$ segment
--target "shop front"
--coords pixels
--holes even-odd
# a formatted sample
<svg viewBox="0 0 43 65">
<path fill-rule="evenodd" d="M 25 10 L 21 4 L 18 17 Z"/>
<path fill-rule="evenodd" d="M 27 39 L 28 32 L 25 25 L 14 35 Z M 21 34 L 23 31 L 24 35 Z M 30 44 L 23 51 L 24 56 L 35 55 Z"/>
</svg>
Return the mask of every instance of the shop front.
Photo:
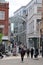
<svg viewBox="0 0 43 65">
<path fill-rule="evenodd" d="M 5 51 L 6 53 L 9 49 L 8 48 L 8 44 L 9 40 L 8 36 L 3 36 L 2 38 L 2 42 L 5 46 Z"/>
</svg>

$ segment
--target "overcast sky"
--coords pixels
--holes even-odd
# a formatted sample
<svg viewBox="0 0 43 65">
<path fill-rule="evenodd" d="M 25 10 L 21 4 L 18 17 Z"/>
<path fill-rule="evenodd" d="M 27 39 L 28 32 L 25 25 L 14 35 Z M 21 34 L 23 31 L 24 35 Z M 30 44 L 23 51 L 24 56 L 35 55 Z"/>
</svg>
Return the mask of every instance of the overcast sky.
<svg viewBox="0 0 43 65">
<path fill-rule="evenodd" d="M 13 16 L 13 12 L 14 12 L 22 6 L 24 6 L 30 2 L 32 0 L 4 0 L 8 2 L 9 2 L 9 15 L 10 17 Z"/>
</svg>

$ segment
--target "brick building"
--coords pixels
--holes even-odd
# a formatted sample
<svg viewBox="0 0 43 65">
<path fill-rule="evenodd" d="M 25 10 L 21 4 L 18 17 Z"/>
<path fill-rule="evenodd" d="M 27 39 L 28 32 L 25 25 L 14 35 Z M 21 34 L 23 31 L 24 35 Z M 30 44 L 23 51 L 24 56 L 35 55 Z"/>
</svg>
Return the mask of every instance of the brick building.
<svg viewBox="0 0 43 65">
<path fill-rule="evenodd" d="M 1 32 L 4 36 L 8 36 L 8 30 L 9 18 L 9 3 L 6 3 L 5 0 L 0 0 L 0 34 Z"/>
</svg>

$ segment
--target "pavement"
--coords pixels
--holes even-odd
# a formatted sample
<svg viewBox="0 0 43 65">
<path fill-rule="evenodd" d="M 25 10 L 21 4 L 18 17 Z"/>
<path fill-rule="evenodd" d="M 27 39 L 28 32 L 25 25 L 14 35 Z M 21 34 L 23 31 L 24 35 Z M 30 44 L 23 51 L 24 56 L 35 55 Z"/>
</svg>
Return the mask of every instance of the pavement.
<svg viewBox="0 0 43 65">
<path fill-rule="evenodd" d="M 19 54 L 15 56 L 13 56 L 12 54 L 9 56 L 5 56 L 5 54 L 2 60 L 14 59 L 20 59 L 21 58 L 20 54 Z M 38 59 L 43 57 L 40 55 L 39 54 Z M 25 54 L 24 58 L 27 58 L 27 55 Z M 33 59 L 36 59 L 34 57 L 33 55 Z M 28 57 L 31 59 L 31 56 Z"/>
<path fill-rule="evenodd" d="M 32 60 L 30 56 L 27 58 L 27 55 L 25 55 L 24 60 L 25 61 L 21 62 L 21 58 L 19 53 L 17 56 L 12 56 L 12 55 L 8 57 L 4 56 L 4 58 L 2 59 L 0 59 L 0 65 L 37 65 L 35 64 L 39 65 L 43 65 L 43 58 L 40 56 L 39 55 L 37 59 L 33 58 Z"/>
<path fill-rule="evenodd" d="M 21 57 L 19 53 L 18 55 L 14 56 L 12 55 L 8 56 L 4 55 L 5 56 L 1 59 L 3 60 L 14 59 L 20 59 Z M 24 58 L 27 58 L 26 54 Z"/>
</svg>

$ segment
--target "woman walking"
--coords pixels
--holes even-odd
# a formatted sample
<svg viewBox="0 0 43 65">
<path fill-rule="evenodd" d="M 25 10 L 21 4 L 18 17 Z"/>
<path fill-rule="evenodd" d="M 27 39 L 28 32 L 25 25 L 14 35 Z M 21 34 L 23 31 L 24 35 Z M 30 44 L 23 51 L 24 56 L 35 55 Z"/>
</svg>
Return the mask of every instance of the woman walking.
<svg viewBox="0 0 43 65">
<path fill-rule="evenodd" d="M 31 58 L 33 58 L 34 50 L 35 49 L 31 48 Z"/>
<path fill-rule="evenodd" d="M 25 52 L 24 48 L 21 48 L 21 53 L 20 51 L 21 56 L 21 60 L 23 63 Z"/>
</svg>

